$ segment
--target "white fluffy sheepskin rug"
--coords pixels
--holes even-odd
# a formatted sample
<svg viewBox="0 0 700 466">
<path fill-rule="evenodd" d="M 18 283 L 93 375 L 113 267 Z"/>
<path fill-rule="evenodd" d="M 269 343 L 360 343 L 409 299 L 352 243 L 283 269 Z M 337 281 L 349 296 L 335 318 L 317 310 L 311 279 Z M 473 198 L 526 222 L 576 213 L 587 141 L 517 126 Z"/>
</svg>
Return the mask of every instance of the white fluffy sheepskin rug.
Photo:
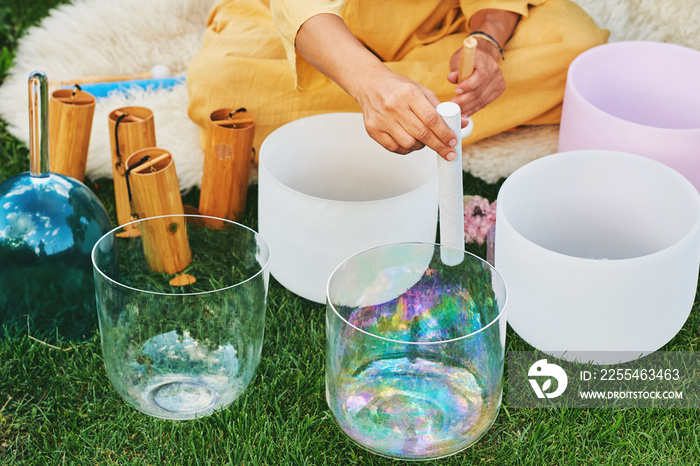
<svg viewBox="0 0 700 466">
<path fill-rule="evenodd" d="M 146 71 L 159 64 L 168 66 L 175 76 L 182 76 L 189 62 L 200 46 L 208 13 L 217 0 L 76 0 L 71 4 L 58 7 L 36 27 L 32 28 L 20 41 L 14 66 L 0 89 L 0 117 L 8 123 L 10 132 L 21 141 L 28 142 L 27 78 L 35 69 L 44 70 L 52 81 L 95 75 L 126 75 Z M 187 117 L 187 93 L 184 84 L 154 91 L 133 90 L 126 94 L 115 94 L 97 100 L 86 174 L 93 179 L 112 176 L 107 116 L 114 109 L 125 106 L 144 106 L 154 111 L 157 145 L 170 151 L 175 158 L 181 189 L 188 189 L 201 182 L 203 160 L 198 129 Z M 675 0 L 668 2 L 653 0 L 577 0 L 579 4 L 603 27 L 611 31 L 610 41 L 647 40 L 669 42 L 700 50 L 700 3 L 696 0 Z M 468 146 L 464 152 L 464 169 L 488 182 L 494 182 L 534 159 L 557 152 L 558 125 L 524 128 L 496 136 Z"/>
<path fill-rule="evenodd" d="M 38 26 L 30 29 L 20 41 L 14 65 L 0 89 L 0 117 L 8 123 L 10 132 L 21 141 L 28 142 L 28 76 L 35 70 L 43 70 L 52 82 L 94 75 L 121 76 L 144 72 L 159 64 L 168 66 L 173 76 L 184 76 L 187 65 L 201 45 L 209 12 L 217 0 L 76 0 L 72 3 L 55 8 Z M 181 84 L 168 89 L 152 90 L 131 89 L 127 94 L 115 93 L 96 102 L 87 163 L 87 177 L 94 179 L 112 177 L 108 115 L 112 110 L 126 106 L 142 106 L 153 110 L 157 145 L 173 153 L 181 189 L 187 189 L 201 182 L 203 155 L 199 142 L 199 130 L 187 115 L 188 96 L 185 85 Z"/>
</svg>

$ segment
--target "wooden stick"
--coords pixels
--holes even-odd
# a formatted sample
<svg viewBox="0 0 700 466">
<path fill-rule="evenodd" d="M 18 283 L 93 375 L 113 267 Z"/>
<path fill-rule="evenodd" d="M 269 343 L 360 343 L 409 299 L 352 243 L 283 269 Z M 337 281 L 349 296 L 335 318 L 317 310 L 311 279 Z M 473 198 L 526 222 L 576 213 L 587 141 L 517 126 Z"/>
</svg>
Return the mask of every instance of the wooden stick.
<svg viewBox="0 0 700 466">
<path fill-rule="evenodd" d="M 206 136 L 204 165 L 200 196 L 199 210 L 201 214 L 214 217 L 235 220 L 240 216 L 245 208 L 249 177 L 253 154 L 252 148 L 255 126 L 255 119 L 245 111 L 233 113 L 231 109 L 219 109 L 211 114 Z M 207 226 L 220 227 L 224 222 L 207 220 Z"/>
<path fill-rule="evenodd" d="M 66 96 L 62 97 L 58 97 L 55 99 L 63 103 L 75 105 L 89 105 L 95 102 L 94 97 L 84 97 L 80 98 L 72 96 Z"/>
<path fill-rule="evenodd" d="M 123 75 L 98 75 L 90 76 L 68 80 L 50 82 L 50 87 L 56 87 L 65 85 L 80 84 L 87 84 L 111 82 L 136 80 L 159 79 L 169 77 L 171 76 L 171 71 L 167 66 L 160 64 L 162 65 L 156 65 L 148 71 L 140 73 Z"/>
<path fill-rule="evenodd" d="M 234 116 L 233 118 L 226 120 L 213 121 L 213 123 L 219 126 L 226 128 L 235 128 L 241 126 L 251 125 L 255 123 L 255 119 L 251 116 L 247 117 L 240 117 Z"/>
<path fill-rule="evenodd" d="M 72 177 L 80 181 L 84 179 L 96 99 L 92 95 L 84 91 L 76 91 L 69 89 L 53 91 L 49 103 L 49 139 L 50 171 Z"/>
<path fill-rule="evenodd" d="M 138 80 L 159 79 L 169 77 L 171 76 L 171 70 L 165 65 L 160 64 L 154 66 L 148 71 L 140 73 L 123 75 L 99 75 L 83 77 L 70 80 L 56 81 L 50 83 L 50 87 L 54 88 L 59 86 L 77 84 L 77 85 L 99 83 L 122 81 Z"/>
<path fill-rule="evenodd" d="M 87 84 L 103 82 L 112 82 L 128 80 L 145 79 L 150 79 L 152 74 L 149 70 L 148 72 L 117 76 L 113 75 L 112 76 L 106 75 L 94 75 L 81 78 L 59 81 L 50 82 L 51 87 L 78 84 Z"/>
<path fill-rule="evenodd" d="M 156 141 L 155 128 L 153 112 L 149 108 L 132 106 L 120 108 L 113 111 L 108 115 L 108 123 L 111 147 L 111 155 L 118 225 L 123 225 L 133 220 L 125 175 L 125 162 L 135 152 L 142 149 L 157 146 Z M 137 231 L 132 225 L 131 229 Z M 134 237 L 130 233 L 128 237 Z"/>
<path fill-rule="evenodd" d="M 477 45 L 477 40 L 473 37 L 468 37 L 463 40 L 462 54 L 458 74 L 458 82 L 461 82 L 472 74 L 474 67 L 474 56 Z"/>
<path fill-rule="evenodd" d="M 160 164 L 163 165 L 167 165 L 172 160 L 172 156 L 168 152 L 158 156 L 132 169 L 130 173 L 133 174 L 140 173 L 147 169 L 152 169 L 149 171 L 153 172 L 158 171 L 156 167 Z M 166 164 L 162 164 L 163 161 Z"/>
<path fill-rule="evenodd" d="M 113 111 L 110 116 L 114 114 L 115 120 L 119 118 L 123 115 L 125 115 L 121 122 L 138 122 L 143 121 L 146 119 L 132 113 L 127 113 L 125 108 L 122 109 L 118 109 Z M 135 109 L 138 107 L 133 107 L 131 108 Z M 152 116 L 152 112 L 151 114 L 150 116 Z M 149 109 L 144 109 L 147 110 Z"/>
</svg>

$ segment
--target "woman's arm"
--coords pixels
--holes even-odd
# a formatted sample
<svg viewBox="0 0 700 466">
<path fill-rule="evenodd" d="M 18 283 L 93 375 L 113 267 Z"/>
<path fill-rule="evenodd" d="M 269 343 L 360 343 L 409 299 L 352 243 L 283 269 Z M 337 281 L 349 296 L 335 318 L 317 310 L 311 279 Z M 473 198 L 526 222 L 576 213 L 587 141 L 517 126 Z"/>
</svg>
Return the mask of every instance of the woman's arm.
<svg viewBox="0 0 700 466">
<path fill-rule="evenodd" d="M 339 16 L 331 14 L 319 14 L 308 19 L 298 31 L 295 43 L 297 51 L 309 63 L 334 81 L 358 102 L 363 111 L 365 126 L 369 135 L 388 150 L 402 155 L 427 146 L 449 161 L 455 158 L 454 147 L 458 142 L 454 134 L 444 122 L 435 109 L 439 102 L 435 94 L 417 83 L 390 70 L 373 54 L 358 41 Z"/>
<path fill-rule="evenodd" d="M 457 71 L 461 56 L 461 50 L 457 51 L 450 60 L 450 67 L 452 71 L 448 76 L 448 80 L 458 85 L 455 91 L 457 95 L 452 101 L 459 104 L 465 117 L 473 114 L 477 111 L 491 103 L 505 91 L 506 85 L 500 69 L 501 53 L 497 47 L 487 39 L 482 36 L 476 35 L 477 45 L 475 60 L 474 71 L 471 76 L 461 82 L 457 83 Z M 510 38 L 520 18 L 519 14 L 513 12 L 493 9 L 487 9 L 476 12 L 471 18 L 469 24 L 470 31 L 481 31 L 491 36 L 503 47 Z"/>
</svg>

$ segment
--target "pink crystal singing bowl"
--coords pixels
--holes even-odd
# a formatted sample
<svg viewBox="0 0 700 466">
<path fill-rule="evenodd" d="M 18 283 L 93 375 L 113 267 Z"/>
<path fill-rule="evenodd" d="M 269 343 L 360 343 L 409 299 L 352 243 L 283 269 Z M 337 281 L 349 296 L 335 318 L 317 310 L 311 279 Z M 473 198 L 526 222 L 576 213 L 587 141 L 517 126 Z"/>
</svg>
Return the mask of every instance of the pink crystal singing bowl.
<svg viewBox="0 0 700 466">
<path fill-rule="evenodd" d="M 652 158 L 673 168 L 685 176 L 700 190 L 700 51 L 672 44 L 647 41 L 627 41 L 607 44 L 592 48 L 578 56 L 569 67 L 560 128 L 559 152 L 583 149 L 603 149 L 624 151 Z"/>
</svg>

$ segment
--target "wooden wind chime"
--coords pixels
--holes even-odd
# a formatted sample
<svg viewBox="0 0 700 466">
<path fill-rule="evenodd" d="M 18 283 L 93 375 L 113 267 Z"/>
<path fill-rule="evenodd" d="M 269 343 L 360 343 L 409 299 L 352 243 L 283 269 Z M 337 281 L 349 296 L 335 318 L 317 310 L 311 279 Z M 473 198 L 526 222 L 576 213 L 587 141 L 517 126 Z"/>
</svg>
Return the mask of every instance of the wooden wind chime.
<svg viewBox="0 0 700 466">
<path fill-rule="evenodd" d="M 108 121 L 110 138 L 112 167 L 118 225 L 124 225 L 134 220 L 127 184 L 125 159 L 136 151 L 146 148 L 157 147 L 153 114 L 150 109 L 142 107 L 124 107 L 112 111 L 108 116 Z M 125 227 L 123 232 L 117 235 L 121 237 L 128 236 L 140 236 L 139 230 L 134 225 Z"/>
<path fill-rule="evenodd" d="M 126 227 L 117 236 L 124 238 L 141 236 L 145 259 L 150 269 L 158 273 L 179 274 L 190 264 L 192 257 L 184 218 L 162 217 L 170 215 L 182 215 L 184 211 L 174 161 L 171 153 L 156 146 L 155 126 L 152 110 L 142 107 L 123 107 L 113 111 L 108 115 L 115 194 L 118 222 Z M 197 280 L 189 274 L 181 274 L 169 281 L 172 286 L 181 286 L 193 283 Z M 141 228 L 128 224 L 133 220 L 157 217 L 140 224 Z"/>
<path fill-rule="evenodd" d="M 182 286 L 196 282 L 195 278 L 182 272 L 191 262 L 192 254 L 188 239 L 185 217 L 166 217 L 185 214 L 172 155 L 166 150 L 157 148 L 153 114 L 150 109 L 135 106 L 116 109 L 109 114 L 108 120 L 111 148 L 111 156 L 118 224 L 126 226 L 117 236 L 121 238 L 131 238 L 141 236 L 146 262 L 153 271 L 168 274 L 179 274 L 169 282 L 174 286 Z M 90 136 L 96 100 L 94 96 L 83 91 L 77 83 L 73 89 L 58 89 L 53 92 L 49 103 L 50 163 L 52 172 L 64 174 L 82 181 L 85 175 Z M 128 224 L 134 220 L 157 217 L 141 223 L 141 228 Z M 75 81 L 88 82 L 107 79 L 103 77 L 91 77 Z M 113 77 L 108 80 L 118 80 L 124 77 Z"/>
<path fill-rule="evenodd" d="M 204 164 L 199 207 L 199 211 L 203 215 L 231 220 L 237 220 L 245 209 L 246 199 L 251 165 L 254 158 L 253 143 L 255 120 L 244 108 L 235 109 L 223 108 L 211 113 L 206 136 Z M 206 224 L 211 227 L 222 228 L 223 221 L 207 219 Z"/>
<path fill-rule="evenodd" d="M 53 92 L 49 101 L 49 137 L 50 171 L 68 176 L 83 182 L 85 176 L 89 144 L 96 101 L 94 96 L 87 92 L 83 91 L 77 85 L 72 89 L 60 89 Z"/>
<path fill-rule="evenodd" d="M 163 149 L 151 147 L 136 151 L 127 158 L 125 165 L 125 176 L 128 193 L 131 197 L 134 215 L 138 218 L 156 217 L 142 223 L 141 234 L 146 261 L 153 271 L 168 274 L 179 274 L 191 263 L 192 256 L 187 233 L 186 221 L 184 217 L 167 217 L 174 215 L 183 215 L 184 211 L 174 161 L 171 153 Z M 181 274 L 169 281 L 172 286 L 181 286 L 193 283 L 197 280 L 189 274 Z"/>
<path fill-rule="evenodd" d="M 153 112 L 149 109 L 135 106 L 116 109 L 108 115 L 112 168 L 118 224 L 125 227 L 117 236 L 121 238 L 141 237 L 146 261 L 153 271 L 177 276 L 169 282 L 175 287 L 194 283 L 197 279 L 183 272 L 192 261 L 185 217 L 174 218 L 169 216 L 185 214 L 172 153 L 157 147 Z M 224 221 L 219 219 L 237 220 L 244 211 L 251 167 L 255 154 L 253 147 L 255 120 L 244 108 L 235 109 L 223 108 L 212 112 L 207 130 L 199 212 L 203 215 L 215 218 L 205 220 L 206 226 L 223 229 Z M 50 102 L 50 131 L 51 171 L 68 175 L 80 180 L 84 179 L 96 97 L 82 90 L 77 83 L 73 89 L 60 89 L 53 92 Z M 150 218 L 139 224 L 129 225 L 133 220 Z"/>
</svg>

